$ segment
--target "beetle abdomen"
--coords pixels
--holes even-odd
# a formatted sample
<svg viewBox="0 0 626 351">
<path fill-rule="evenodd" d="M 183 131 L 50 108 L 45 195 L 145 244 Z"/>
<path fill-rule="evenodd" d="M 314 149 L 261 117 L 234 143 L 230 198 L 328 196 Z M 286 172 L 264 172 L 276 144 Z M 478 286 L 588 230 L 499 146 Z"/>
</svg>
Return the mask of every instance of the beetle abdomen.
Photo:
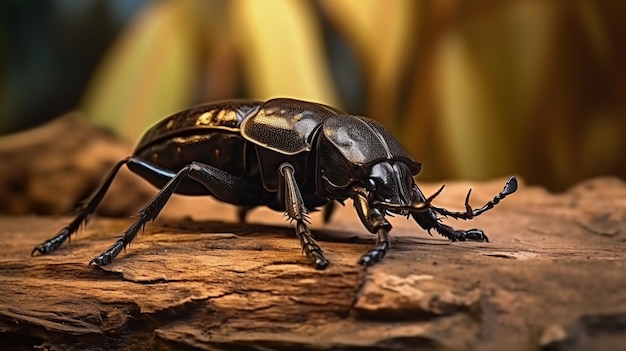
<svg viewBox="0 0 626 351">
<path fill-rule="evenodd" d="M 161 188 L 180 170 L 185 166 L 193 162 L 200 162 L 228 172 L 234 176 L 243 177 L 247 169 L 246 163 L 249 158 L 245 156 L 246 150 L 246 140 L 240 136 L 240 128 L 242 121 L 258 110 L 261 102 L 240 100 L 220 102 L 199 106 L 185 110 L 170 116 L 151 127 L 144 135 L 138 144 L 133 155 L 148 163 L 129 163 L 128 167 L 134 172 L 140 175 L 156 187 Z M 193 180 L 185 179 L 177 189 L 177 193 L 192 195 L 210 195 L 207 189 Z"/>
<path fill-rule="evenodd" d="M 219 131 L 200 135 L 185 136 L 168 139 L 144 148 L 134 155 L 146 161 L 151 165 L 161 168 L 163 172 L 155 172 L 135 167 L 131 164 L 127 165 L 132 171 L 139 174 L 157 188 L 161 188 L 183 167 L 194 162 L 200 162 L 218 168 L 238 177 L 243 177 L 247 169 L 246 162 L 246 140 L 237 134 L 220 132 Z M 185 179 L 179 187 L 177 193 L 192 195 L 204 195 L 211 194 L 202 185 L 190 179 Z M 163 171 L 170 171 L 169 175 Z"/>
<path fill-rule="evenodd" d="M 226 133 L 215 132 L 206 134 L 173 138 L 163 142 L 151 145 L 135 155 L 155 165 L 171 170 L 175 172 L 194 161 L 207 164 L 223 170 L 237 176 L 243 175 L 244 169 L 244 148 L 245 140 L 238 135 Z"/>
<path fill-rule="evenodd" d="M 242 121 L 252 114 L 254 114 L 262 103 L 261 102 L 244 100 L 227 101 L 204 105 L 199 106 L 185 110 L 170 116 L 159 122 L 153 126 L 146 132 L 137 145 L 135 152 L 136 153 L 149 146 L 158 142 L 179 136 L 194 135 L 199 135 L 214 131 L 218 131 L 235 133 L 239 133 Z"/>
</svg>

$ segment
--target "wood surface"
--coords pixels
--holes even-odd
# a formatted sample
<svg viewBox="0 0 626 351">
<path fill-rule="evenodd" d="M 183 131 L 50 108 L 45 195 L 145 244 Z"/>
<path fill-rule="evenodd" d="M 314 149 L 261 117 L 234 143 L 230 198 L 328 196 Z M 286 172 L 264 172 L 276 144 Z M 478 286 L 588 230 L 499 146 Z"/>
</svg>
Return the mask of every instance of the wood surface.
<svg viewBox="0 0 626 351">
<path fill-rule="evenodd" d="M 452 243 L 436 235 L 431 237 L 412 222 L 400 217 L 393 218 L 393 248 L 382 263 L 367 269 L 356 264 L 359 256 L 373 246 L 374 238 L 362 227 L 350 203 L 339 210 L 327 226 L 315 214 L 313 218 L 313 231 L 332 264 L 326 271 L 316 271 L 302 255 L 293 231 L 278 213 L 262 209 L 253 211 L 248 224 L 237 223 L 234 208 L 203 198 L 177 198 L 114 263 L 103 268 L 88 266 L 87 262 L 108 247 L 133 220 L 93 217 L 88 226 L 52 255 L 30 257 L 32 248 L 62 227 L 72 218 L 43 216 L 0 216 L 0 349 L 91 350 L 536 350 L 623 350 L 626 342 L 626 185 L 618 179 L 606 178 L 587 181 L 562 194 L 551 194 L 539 188 L 525 186 L 494 209 L 469 222 L 446 220 L 456 228 L 481 228 L 489 235 L 490 243 L 462 242 Z M 435 200 L 437 205 L 461 211 L 467 188 L 473 188 L 472 203 L 478 206 L 499 192 L 505 179 L 482 183 L 449 182 L 444 193 Z M 427 195 L 436 190 L 440 184 L 420 184 Z"/>
</svg>

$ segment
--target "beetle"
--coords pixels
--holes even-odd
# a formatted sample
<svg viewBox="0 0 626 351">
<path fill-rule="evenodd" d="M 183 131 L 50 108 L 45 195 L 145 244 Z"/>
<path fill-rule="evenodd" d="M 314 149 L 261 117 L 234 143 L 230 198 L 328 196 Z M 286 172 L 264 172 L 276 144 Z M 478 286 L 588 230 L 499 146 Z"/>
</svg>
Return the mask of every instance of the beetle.
<svg viewBox="0 0 626 351">
<path fill-rule="evenodd" d="M 351 199 L 361 221 L 369 232 L 376 235 L 376 246 L 360 257 L 359 263 L 368 266 L 381 261 L 391 247 L 389 233 L 392 227 L 386 216 L 396 214 L 413 218 L 429 235 L 432 229 L 452 241 L 488 241 L 488 237 L 480 229 L 456 230 L 442 222 L 440 216 L 468 220 L 492 208 L 518 188 L 515 176 L 509 179 L 501 192 L 481 208 L 474 209 L 469 205 L 470 189 L 465 200 L 465 212 L 455 212 L 430 204 L 443 188 L 426 198 L 413 179 L 420 171 L 422 166 L 409 155 L 394 136 L 380 124 L 369 118 L 345 114 L 334 108 L 316 103 L 285 98 L 276 98 L 265 102 L 246 100 L 223 101 L 194 107 L 172 115 L 152 126 L 139 141 L 132 155 L 117 162 L 103 179 L 98 188 L 80 206 L 74 219 L 55 236 L 35 247 L 30 254 L 47 254 L 55 250 L 84 224 L 95 211 L 121 167 L 125 166 L 161 190 L 139 213 L 136 220 L 113 245 L 90 261 L 89 265 L 105 266 L 129 245 L 146 223 L 155 219 L 173 193 L 188 195 L 210 195 L 221 201 L 238 206 L 240 220 L 245 221 L 246 212 L 257 206 L 266 206 L 274 210 L 283 211 L 295 225 L 295 231 L 304 253 L 317 269 L 325 269 L 329 262 L 307 226 L 309 211 L 324 206 L 327 210 L 324 217 L 329 220 L 334 203 Z"/>
</svg>

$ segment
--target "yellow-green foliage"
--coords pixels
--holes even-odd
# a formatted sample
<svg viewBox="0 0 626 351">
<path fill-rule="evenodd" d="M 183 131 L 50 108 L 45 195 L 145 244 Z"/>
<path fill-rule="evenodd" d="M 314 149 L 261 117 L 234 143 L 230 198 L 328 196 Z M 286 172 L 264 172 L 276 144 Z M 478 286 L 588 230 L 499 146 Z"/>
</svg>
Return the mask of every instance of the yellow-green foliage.
<svg viewBox="0 0 626 351">
<path fill-rule="evenodd" d="M 598 174 L 626 174 L 626 52 L 624 43 L 626 3 L 588 0 L 542 1 L 505 1 L 323 0 L 315 2 L 292 0 L 253 0 L 213 1 L 151 1 L 119 37 L 102 62 L 84 96 L 81 107 L 88 118 L 134 140 L 153 122 L 197 102 L 236 97 L 267 98 L 285 96 L 317 101 L 342 108 L 346 105 L 339 94 L 324 38 L 324 30 L 337 33 L 353 56 L 362 79 L 362 104 L 365 114 L 382 122 L 398 136 L 412 155 L 424 162 L 424 179 L 455 178 L 482 179 L 516 173 L 529 181 L 560 190 L 581 179 Z"/>
</svg>

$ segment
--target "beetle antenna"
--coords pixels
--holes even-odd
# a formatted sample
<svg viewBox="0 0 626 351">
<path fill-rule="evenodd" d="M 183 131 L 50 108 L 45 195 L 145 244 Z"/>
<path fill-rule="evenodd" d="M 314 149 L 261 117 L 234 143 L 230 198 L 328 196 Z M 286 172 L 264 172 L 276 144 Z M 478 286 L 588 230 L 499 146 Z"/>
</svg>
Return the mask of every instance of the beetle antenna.
<svg viewBox="0 0 626 351">
<path fill-rule="evenodd" d="M 482 207 L 474 210 L 469 204 L 469 199 L 471 192 L 471 188 L 467 195 L 465 202 L 466 212 L 459 212 L 446 210 L 448 209 L 431 206 L 432 210 L 444 216 L 448 216 L 456 219 L 469 220 L 491 209 L 507 196 L 513 193 L 517 190 L 518 186 L 517 180 L 515 176 L 509 178 L 502 191 L 486 204 Z"/>
</svg>

